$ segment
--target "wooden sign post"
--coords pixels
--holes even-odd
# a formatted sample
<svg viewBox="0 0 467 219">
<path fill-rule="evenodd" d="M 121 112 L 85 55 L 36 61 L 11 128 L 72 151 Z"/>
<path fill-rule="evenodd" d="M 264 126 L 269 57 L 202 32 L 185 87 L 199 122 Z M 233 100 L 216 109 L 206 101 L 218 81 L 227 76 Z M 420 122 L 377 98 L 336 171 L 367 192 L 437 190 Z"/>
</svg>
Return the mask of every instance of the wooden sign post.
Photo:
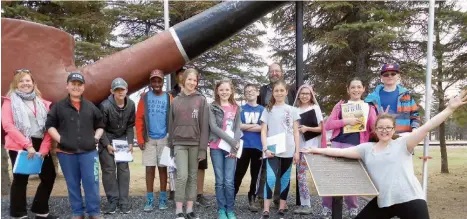
<svg viewBox="0 0 467 219">
<path fill-rule="evenodd" d="M 338 158 L 315 154 L 305 155 L 306 161 L 319 196 L 333 196 L 332 217 L 334 219 L 342 219 L 342 204 L 343 196 L 377 196 L 378 192 L 370 178 L 366 170 L 360 160 L 343 158 Z"/>
</svg>

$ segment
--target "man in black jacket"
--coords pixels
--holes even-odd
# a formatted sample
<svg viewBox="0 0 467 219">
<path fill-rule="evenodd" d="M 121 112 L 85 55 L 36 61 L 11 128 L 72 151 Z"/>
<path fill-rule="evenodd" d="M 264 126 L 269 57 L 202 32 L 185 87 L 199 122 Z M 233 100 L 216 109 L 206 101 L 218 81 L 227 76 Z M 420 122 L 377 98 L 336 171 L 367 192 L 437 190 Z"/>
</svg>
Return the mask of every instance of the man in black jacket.
<svg viewBox="0 0 467 219">
<path fill-rule="evenodd" d="M 102 120 L 102 116 L 98 108 L 91 102 L 82 97 L 85 81 L 83 75 L 77 72 L 73 72 L 68 75 L 66 87 L 69 93 L 67 97 L 54 104 L 48 114 L 46 124 L 46 128 L 51 137 L 58 143 L 57 154 L 61 168 L 65 178 L 68 190 L 69 198 L 74 219 L 84 219 L 84 213 L 83 200 L 81 194 L 81 183 L 82 183 L 85 195 L 86 203 L 86 212 L 91 219 L 96 219 L 100 217 L 99 175 L 99 163 L 98 159 L 97 144 L 103 133 L 104 124 Z"/>
<path fill-rule="evenodd" d="M 99 156 L 102 172 L 103 185 L 107 198 L 108 204 L 104 211 L 107 214 L 114 214 L 118 205 L 121 212 L 125 214 L 130 212 L 129 192 L 130 172 L 128 162 L 115 161 L 114 153 L 116 150 L 113 146 L 113 140 L 120 140 L 125 141 L 128 145 L 128 149 L 123 149 L 132 152 L 134 140 L 135 112 L 135 105 L 133 101 L 127 97 L 128 85 L 124 79 L 120 78 L 115 78 L 111 84 L 111 95 L 100 104 L 100 110 L 103 115 L 103 121 L 105 125 L 105 132 L 100 141 L 99 148 Z"/>
<path fill-rule="evenodd" d="M 277 63 L 271 63 L 273 64 L 269 65 L 268 72 L 268 76 L 270 83 L 262 86 L 260 88 L 260 94 L 258 97 L 257 103 L 265 107 L 266 107 L 270 100 L 272 95 L 272 84 L 275 82 L 284 78 L 282 67 Z M 289 87 L 288 94 L 286 100 L 286 104 L 291 105 L 293 105 L 293 102 L 295 98 L 296 92 L 296 88 L 295 84 L 290 84 Z"/>
</svg>

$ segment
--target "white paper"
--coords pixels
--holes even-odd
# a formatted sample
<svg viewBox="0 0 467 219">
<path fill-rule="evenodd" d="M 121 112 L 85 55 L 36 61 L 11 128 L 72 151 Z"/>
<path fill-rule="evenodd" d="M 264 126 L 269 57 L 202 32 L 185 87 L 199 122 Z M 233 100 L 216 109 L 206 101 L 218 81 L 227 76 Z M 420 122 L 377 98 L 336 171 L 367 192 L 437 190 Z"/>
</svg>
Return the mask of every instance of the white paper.
<svg viewBox="0 0 467 219">
<path fill-rule="evenodd" d="M 221 140 L 218 146 L 218 147 L 223 150 L 230 153 L 231 150 L 231 146 L 227 142 L 222 139 Z M 236 157 L 239 158 L 241 157 L 243 150 L 243 140 L 240 139 L 240 142 L 239 147 L 237 151 Z M 227 130 L 224 132 L 232 138 L 234 138 L 234 132 L 230 130 Z"/>
<path fill-rule="evenodd" d="M 127 141 L 125 140 L 112 140 L 112 145 L 115 151 L 114 154 L 116 163 L 117 162 L 131 162 L 133 161 L 133 157 L 131 152 L 129 150 L 129 146 Z"/>
<path fill-rule="evenodd" d="M 175 159 L 170 156 L 170 148 L 166 146 L 165 146 L 162 152 L 161 157 L 160 164 L 165 166 L 167 167 L 171 167 L 176 168 L 174 160 Z"/>
<path fill-rule="evenodd" d="M 276 149 L 275 154 L 279 154 L 285 152 L 286 150 L 286 136 L 285 132 L 284 132 L 268 137 L 267 138 L 267 145 L 269 146 L 276 145 Z"/>
</svg>

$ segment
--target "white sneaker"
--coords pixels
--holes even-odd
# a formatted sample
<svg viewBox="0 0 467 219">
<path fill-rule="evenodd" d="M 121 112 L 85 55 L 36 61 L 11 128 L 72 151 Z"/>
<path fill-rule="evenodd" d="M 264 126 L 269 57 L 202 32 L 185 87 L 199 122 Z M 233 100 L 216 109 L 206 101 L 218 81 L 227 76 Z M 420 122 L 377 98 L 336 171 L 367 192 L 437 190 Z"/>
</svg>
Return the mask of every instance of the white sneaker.
<svg viewBox="0 0 467 219">
<path fill-rule="evenodd" d="M 332 214 L 332 213 L 331 209 L 327 208 L 328 207 L 323 207 L 321 214 L 322 217 L 327 219 L 331 218 Z"/>
<path fill-rule="evenodd" d="M 350 210 L 349 208 L 349 213 L 350 217 L 354 218 L 355 217 L 359 214 L 357 213 L 359 213 L 357 208 L 351 208 Z"/>
</svg>

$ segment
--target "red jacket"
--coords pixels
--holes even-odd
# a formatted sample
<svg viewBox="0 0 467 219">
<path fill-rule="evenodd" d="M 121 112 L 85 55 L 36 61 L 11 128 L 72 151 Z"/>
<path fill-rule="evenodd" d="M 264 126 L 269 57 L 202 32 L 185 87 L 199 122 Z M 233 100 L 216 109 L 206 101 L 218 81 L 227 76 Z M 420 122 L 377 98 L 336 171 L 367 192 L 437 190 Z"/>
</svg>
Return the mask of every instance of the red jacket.
<svg viewBox="0 0 467 219">
<path fill-rule="evenodd" d="M 147 112 L 146 95 L 148 93 L 143 93 L 141 96 L 137 106 L 135 122 L 136 131 L 136 135 L 138 144 L 143 144 L 147 142 L 148 140 L 148 127 L 146 123 L 149 121 Z M 171 94 L 167 93 L 169 98 L 168 105 L 168 107 L 170 107 L 170 103 L 172 102 L 173 98 Z M 169 109 L 167 109 L 167 116 L 168 114 Z M 166 117 L 166 121 L 168 124 L 168 120 Z M 167 128 L 168 130 L 168 126 L 167 124 Z M 151 92 L 153 91 L 148 91 Z"/>
<path fill-rule="evenodd" d="M 1 116 L 2 120 L 2 126 L 6 134 L 5 139 L 5 149 L 7 150 L 20 151 L 28 148 L 32 146 L 32 142 L 21 133 L 15 126 L 11 106 L 11 102 L 10 98 L 6 97 L 2 97 L 4 101 L 2 108 Z M 42 142 L 40 146 L 39 152 L 44 155 L 48 154 L 51 148 L 51 138 L 47 131 L 46 131 Z M 45 106 L 48 112 L 50 109 L 51 102 L 41 99 Z"/>
</svg>

